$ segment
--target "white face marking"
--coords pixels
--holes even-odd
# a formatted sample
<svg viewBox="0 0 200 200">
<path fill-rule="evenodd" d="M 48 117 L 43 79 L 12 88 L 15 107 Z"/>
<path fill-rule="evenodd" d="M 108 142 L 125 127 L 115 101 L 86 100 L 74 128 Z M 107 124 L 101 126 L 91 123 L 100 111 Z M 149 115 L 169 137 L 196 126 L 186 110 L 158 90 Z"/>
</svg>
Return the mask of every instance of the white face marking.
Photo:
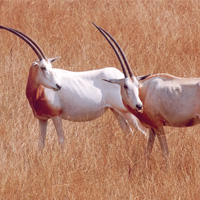
<svg viewBox="0 0 200 200">
<path fill-rule="evenodd" d="M 132 108 L 137 110 L 141 110 L 143 105 L 139 97 L 139 84 L 136 78 L 134 77 L 130 78 L 125 78 L 121 86 L 121 90 L 123 101 Z"/>
<path fill-rule="evenodd" d="M 112 79 L 108 80 L 104 79 L 102 79 L 111 83 L 119 84 L 121 88 L 121 93 L 122 99 L 125 104 L 129 106 L 133 109 L 141 112 L 143 105 L 139 97 L 139 84 L 136 78 L 137 77 L 126 77 L 128 78 L 120 79 Z"/>
<path fill-rule="evenodd" d="M 61 87 L 61 85 L 55 74 L 53 72 L 52 68 L 52 64 L 50 62 L 43 59 L 43 60 L 40 61 L 38 67 L 38 71 L 36 79 L 38 83 L 50 89 L 52 89 L 56 91 L 60 89 Z"/>
</svg>

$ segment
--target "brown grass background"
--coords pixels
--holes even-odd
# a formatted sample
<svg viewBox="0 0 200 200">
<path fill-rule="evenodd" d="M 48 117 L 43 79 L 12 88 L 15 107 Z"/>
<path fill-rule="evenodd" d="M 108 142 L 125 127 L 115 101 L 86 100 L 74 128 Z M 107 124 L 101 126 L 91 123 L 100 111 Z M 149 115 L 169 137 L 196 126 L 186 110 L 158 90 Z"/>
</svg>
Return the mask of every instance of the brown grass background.
<svg viewBox="0 0 200 200">
<path fill-rule="evenodd" d="M 65 151 L 61 150 L 58 144 L 55 129 L 49 120 L 46 146 L 42 154 L 39 153 L 37 144 L 39 131 L 37 121 L 33 116 L 31 109 L 25 96 L 25 88 L 30 65 L 37 57 L 27 45 L 14 35 L 0 29 L 0 168 L 0 199 L 33 199 L 102 200 L 163 199 L 198 199 L 200 195 L 200 149 L 199 126 L 188 128 L 165 128 L 170 152 L 168 167 L 163 166 L 161 151 L 157 139 L 151 157 L 150 164 L 146 167 L 145 152 L 147 140 L 143 135 L 135 131 L 133 135 L 125 137 L 120 129 L 114 116 L 109 112 L 93 122 L 79 123 L 63 121 L 66 141 Z M 77 71 L 81 71 L 102 68 L 108 66 L 114 66 L 120 69 L 119 64 L 113 52 L 105 40 L 90 22 L 94 22 L 110 32 L 123 48 L 134 71 L 135 75 L 164 72 L 183 77 L 200 77 L 199 67 L 200 63 L 200 0 L 160 0 L 150 1 L 146 0 L 136 1 L 103 0 L 99 1 L 87 0 L 45 0 L 41 1 L 9 0 L 0 0 L 0 24 L 20 30 L 28 35 L 38 43 L 49 57 L 61 56 L 60 60 L 55 63 L 54 67 Z"/>
</svg>

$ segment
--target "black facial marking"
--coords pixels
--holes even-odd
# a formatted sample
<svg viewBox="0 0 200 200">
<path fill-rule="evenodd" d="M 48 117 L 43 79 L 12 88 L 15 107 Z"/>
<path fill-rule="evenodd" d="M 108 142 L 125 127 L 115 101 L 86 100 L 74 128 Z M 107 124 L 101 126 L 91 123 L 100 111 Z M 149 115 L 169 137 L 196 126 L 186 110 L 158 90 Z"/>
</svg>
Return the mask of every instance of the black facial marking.
<svg viewBox="0 0 200 200">
<path fill-rule="evenodd" d="M 124 85 L 124 89 L 128 89 L 128 87 L 125 83 Z"/>
<path fill-rule="evenodd" d="M 46 71 L 46 67 L 42 67 L 40 68 L 44 71 Z"/>
</svg>

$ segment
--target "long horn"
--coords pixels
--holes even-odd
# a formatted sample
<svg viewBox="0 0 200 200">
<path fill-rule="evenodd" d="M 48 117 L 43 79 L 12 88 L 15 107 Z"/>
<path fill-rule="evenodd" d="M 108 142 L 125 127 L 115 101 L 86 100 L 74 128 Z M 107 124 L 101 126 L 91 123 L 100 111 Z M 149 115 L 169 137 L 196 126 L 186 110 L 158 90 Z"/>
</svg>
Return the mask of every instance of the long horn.
<svg viewBox="0 0 200 200">
<path fill-rule="evenodd" d="M 121 48 L 111 35 L 106 31 L 104 29 L 100 28 L 104 33 L 110 37 L 110 38 L 114 43 L 117 47 L 122 56 L 122 58 L 123 58 L 128 71 L 131 78 L 133 75 L 133 73 L 127 59 L 124 53 Z"/>
<path fill-rule="evenodd" d="M 27 43 L 33 50 L 36 54 L 38 56 L 39 60 L 42 60 L 43 58 L 46 59 L 46 57 L 43 57 L 40 53 L 39 51 L 38 53 L 38 49 L 34 46 L 32 42 L 27 39 L 26 37 L 19 33 L 15 30 L 10 28 L 5 27 L 0 25 L 0 29 L 4 29 L 10 32 L 11 32 L 19 37 Z M 35 41 L 34 43 L 36 44 Z"/>
<path fill-rule="evenodd" d="M 106 39 L 109 43 L 113 49 L 121 65 L 125 78 L 128 77 L 127 73 L 125 69 L 121 58 L 116 49 L 109 39 L 107 37 L 103 30 L 102 31 L 100 27 L 99 27 L 94 23 L 92 23 L 100 32 Z"/>
<path fill-rule="evenodd" d="M 38 50 L 44 59 L 47 60 L 47 58 L 44 53 L 41 49 L 38 44 L 29 37 L 23 33 L 17 30 L 10 28 L 11 29 L 17 33 L 18 33 L 26 38 L 33 44 L 34 44 L 34 45 Z"/>
</svg>

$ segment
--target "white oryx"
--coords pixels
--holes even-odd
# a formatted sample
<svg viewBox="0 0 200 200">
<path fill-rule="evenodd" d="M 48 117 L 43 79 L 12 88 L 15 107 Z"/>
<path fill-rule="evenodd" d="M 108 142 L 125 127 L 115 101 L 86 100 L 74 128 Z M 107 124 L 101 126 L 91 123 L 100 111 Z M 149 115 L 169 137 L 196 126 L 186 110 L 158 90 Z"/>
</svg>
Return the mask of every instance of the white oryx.
<svg viewBox="0 0 200 200">
<path fill-rule="evenodd" d="M 120 57 L 113 45 L 109 42 L 120 60 L 123 71 L 123 74 L 117 68 L 105 68 L 97 70 L 80 72 L 75 72 L 52 68 L 51 62 L 55 61 L 58 58 L 48 59 L 43 52 L 35 42 L 23 33 L 13 29 L 2 26 L 0 26 L 0 29 L 4 29 L 16 35 L 26 42 L 35 52 L 39 59 L 31 65 L 26 90 L 26 95 L 35 116 L 39 121 L 40 132 L 39 135 L 39 149 L 44 149 L 47 127 L 47 123 L 48 119 L 52 119 L 57 132 L 59 144 L 64 144 L 64 138 L 61 118 L 67 120 L 75 121 L 76 122 L 93 120 L 101 116 L 107 109 L 111 109 L 117 118 L 121 128 L 126 132 L 131 130 L 130 125 L 143 132 L 140 128 L 136 117 L 129 112 L 124 105 L 125 103 L 128 107 L 137 112 L 141 111 L 143 106 L 138 93 L 138 80 L 146 79 L 146 76 L 136 78 L 133 74 L 123 53 L 112 37 L 112 39 L 122 55 L 127 68 L 129 75 L 128 75 Z M 108 80 L 119 84 L 111 84 L 103 80 Z M 104 34 L 101 29 L 97 26 L 102 34 Z"/>
<path fill-rule="evenodd" d="M 162 73 L 160 74 L 155 74 L 148 77 L 140 83 L 139 90 L 139 96 L 143 104 L 143 113 L 135 112 L 129 105 L 124 102 L 125 107 L 139 119 L 143 126 L 149 129 L 149 136 L 147 148 L 147 157 L 151 154 L 156 135 L 158 137 L 159 141 L 162 151 L 164 157 L 167 157 L 169 153 L 168 151 L 168 147 L 163 126 L 182 127 L 189 127 L 200 123 L 200 100 L 199 102 L 200 94 L 200 78 L 181 78 L 177 77 L 167 74 Z"/>
<path fill-rule="evenodd" d="M 139 82 L 139 96 L 143 104 L 143 112 L 138 112 L 125 102 L 122 94 L 122 100 L 125 107 L 133 114 L 138 118 L 144 127 L 149 128 L 149 136 L 147 148 L 147 157 L 151 154 L 153 147 L 156 135 L 157 135 L 159 140 L 162 151 L 164 157 L 167 157 L 169 153 L 168 151 L 168 147 L 163 126 L 184 127 L 188 127 L 196 125 L 200 123 L 200 100 L 199 102 L 200 94 L 200 78 L 180 78 L 168 74 L 162 73 L 160 74 L 155 74 L 148 77 Z M 99 28 L 103 32 L 110 37 L 108 33 L 104 29 Z M 116 82 L 111 80 L 111 83 Z"/>
</svg>

